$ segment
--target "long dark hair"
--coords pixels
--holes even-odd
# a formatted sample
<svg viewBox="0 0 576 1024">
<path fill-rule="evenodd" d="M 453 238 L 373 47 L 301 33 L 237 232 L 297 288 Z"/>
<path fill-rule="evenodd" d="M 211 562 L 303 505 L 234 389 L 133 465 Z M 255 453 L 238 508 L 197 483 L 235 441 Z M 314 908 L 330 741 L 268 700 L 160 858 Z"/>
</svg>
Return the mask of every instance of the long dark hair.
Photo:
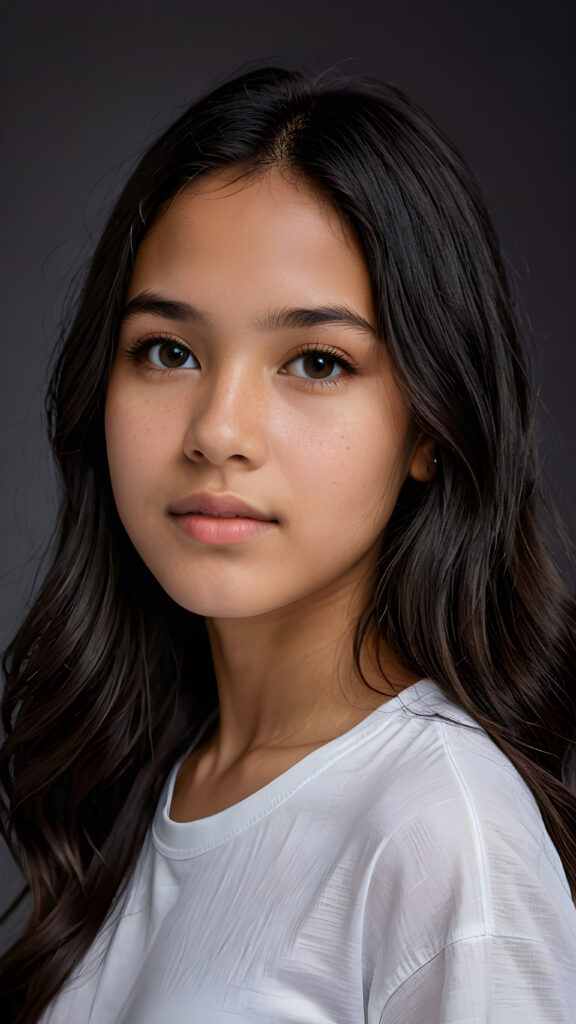
<svg viewBox="0 0 576 1024">
<path fill-rule="evenodd" d="M 20 998 L 19 1022 L 33 1023 L 84 955 L 133 868 L 168 771 L 189 744 L 191 735 L 218 701 L 204 621 L 176 606 L 143 565 L 122 528 L 113 502 L 104 447 L 103 408 L 122 306 L 136 251 L 162 203 L 199 176 L 227 166 L 254 173 L 277 165 L 304 179 L 339 210 L 360 241 L 372 281 L 379 329 L 416 427 L 438 440 L 438 472 L 428 485 L 406 482 L 383 539 L 378 580 L 355 634 L 357 661 L 368 629 L 373 622 L 409 668 L 433 679 L 484 727 L 530 786 L 572 886 L 576 890 L 576 797 L 565 780 L 576 737 L 574 670 L 576 607 L 547 554 L 542 531 L 530 392 L 499 248 L 477 186 L 461 157 L 425 114 L 395 88 L 369 79 L 310 78 L 298 72 L 262 67 L 223 85 L 191 107 L 150 149 L 128 182 L 109 220 L 90 267 L 75 319 L 61 349 L 49 391 L 50 435 L 62 480 L 62 508 L 53 563 L 31 612 L 6 653 L 3 719 L 7 737 L 0 759 L 5 834 L 32 890 L 34 909 L 22 936 L 0 961 L 2 991 Z"/>
</svg>

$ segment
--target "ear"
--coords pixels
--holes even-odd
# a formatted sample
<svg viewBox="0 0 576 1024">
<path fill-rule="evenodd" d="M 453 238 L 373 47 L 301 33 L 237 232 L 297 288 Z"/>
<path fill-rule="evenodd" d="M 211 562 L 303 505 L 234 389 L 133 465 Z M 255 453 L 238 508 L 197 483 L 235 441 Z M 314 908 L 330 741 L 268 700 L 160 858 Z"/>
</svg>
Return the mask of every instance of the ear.
<svg viewBox="0 0 576 1024">
<path fill-rule="evenodd" d="M 426 483 L 430 481 L 436 473 L 437 465 L 437 443 L 435 439 L 427 435 L 422 434 L 413 448 L 408 467 L 408 475 L 418 482 Z"/>
</svg>

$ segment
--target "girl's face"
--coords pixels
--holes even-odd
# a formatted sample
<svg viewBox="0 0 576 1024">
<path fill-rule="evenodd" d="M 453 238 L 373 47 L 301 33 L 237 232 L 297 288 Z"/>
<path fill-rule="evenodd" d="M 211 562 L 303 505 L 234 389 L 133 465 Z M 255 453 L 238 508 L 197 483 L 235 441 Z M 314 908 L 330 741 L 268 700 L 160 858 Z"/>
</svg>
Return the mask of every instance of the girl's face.
<svg viewBox="0 0 576 1024">
<path fill-rule="evenodd" d="M 112 485 L 120 518 L 141 557 L 166 591 L 184 608 L 211 617 L 246 617 L 275 612 L 354 587 L 375 563 L 380 539 L 407 473 L 426 480 L 430 459 L 414 438 L 408 411 L 388 367 L 383 346 L 374 335 L 375 316 L 368 273 L 358 247 L 332 208 L 301 182 L 291 183 L 277 171 L 233 184 L 231 174 L 208 177 L 177 196 L 158 217 L 137 253 L 106 402 L 106 439 Z"/>
</svg>

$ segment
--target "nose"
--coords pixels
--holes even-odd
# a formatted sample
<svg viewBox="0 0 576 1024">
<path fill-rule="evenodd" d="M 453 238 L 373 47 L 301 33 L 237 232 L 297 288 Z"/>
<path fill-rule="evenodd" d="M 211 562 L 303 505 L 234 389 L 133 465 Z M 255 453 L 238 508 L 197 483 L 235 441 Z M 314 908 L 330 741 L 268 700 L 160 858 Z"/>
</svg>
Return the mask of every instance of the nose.
<svg viewBox="0 0 576 1024">
<path fill-rule="evenodd" d="M 184 441 L 184 453 L 189 460 L 196 462 L 206 460 L 214 465 L 222 465 L 231 459 L 244 462 L 255 468 L 265 460 L 267 448 L 266 429 L 267 421 L 266 402 L 263 392 L 263 382 L 258 380 L 258 370 L 246 367 L 233 370 L 225 368 L 217 374 L 206 374 L 195 389 Z"/>
</svg>

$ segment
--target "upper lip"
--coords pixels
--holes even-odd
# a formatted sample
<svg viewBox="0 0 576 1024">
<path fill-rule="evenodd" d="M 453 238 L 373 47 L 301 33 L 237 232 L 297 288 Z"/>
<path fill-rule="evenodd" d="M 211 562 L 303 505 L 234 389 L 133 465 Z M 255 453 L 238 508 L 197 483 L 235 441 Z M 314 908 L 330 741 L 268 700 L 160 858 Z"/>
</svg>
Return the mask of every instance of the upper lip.
<svg viewBox="0 0 576 1024">
<path fill-rule="evenodd" d="M 240 517 L 266 521 L 274 521 L 272 517 L 233 495 L 221 495 L 206 493 L 197 493 L 184 498 L 171 505 L 169 510 L 171 514 L 179 515 L 194 514 L 201 514 L 218 517 Z"/>
</svg>

